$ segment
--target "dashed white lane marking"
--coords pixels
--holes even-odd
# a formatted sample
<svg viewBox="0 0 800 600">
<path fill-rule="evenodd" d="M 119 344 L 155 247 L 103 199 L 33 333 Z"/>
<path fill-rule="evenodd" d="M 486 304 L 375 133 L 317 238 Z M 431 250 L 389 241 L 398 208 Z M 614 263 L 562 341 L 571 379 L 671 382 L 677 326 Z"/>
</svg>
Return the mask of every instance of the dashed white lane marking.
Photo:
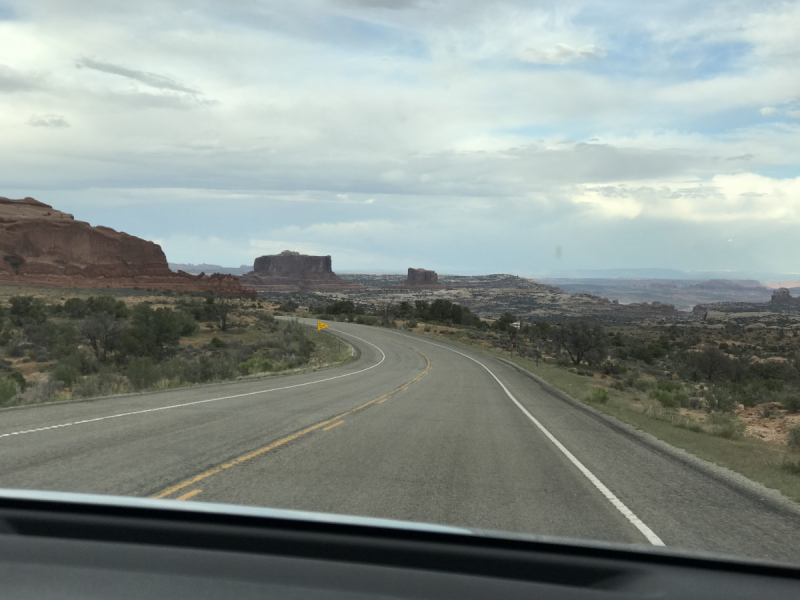
<svg viewBox="0 0 800 600">
<path fill-rule="evenodd" d="M 381 353 L 382 357 L 378 363 L 361 370 L 319 380 L 271 389 L 190 402 L 111 415 L 25 430 L 0 434 L 0 438 L 8 437 L 45 431 L 125 417 L 161 411 L 214 402 L 279 391 L 317 384 L 360 374 L 375 368 L 382 364 L 386 359 L 385 353 L 377 346 L 368 341 L 348 333 L 345 334 L 366 343 L 375 348 Z"/>
<path fill-rule="evenodd" d="M 394 332 L 388 332 L 442 348 L 460 355 L 476 363 L 485 369 L 501 387 L 505 393 L 527 417 L 579 470 L 626 519 L 638 529 L 651 544 L 659 546 L 665 545 L 661 539 L 645 524 L 613 493 L 528 411 L 510 392 L 495 374 L 481 362 L 468 355 L 443 345 L 414 337 Z"/>
</svg>

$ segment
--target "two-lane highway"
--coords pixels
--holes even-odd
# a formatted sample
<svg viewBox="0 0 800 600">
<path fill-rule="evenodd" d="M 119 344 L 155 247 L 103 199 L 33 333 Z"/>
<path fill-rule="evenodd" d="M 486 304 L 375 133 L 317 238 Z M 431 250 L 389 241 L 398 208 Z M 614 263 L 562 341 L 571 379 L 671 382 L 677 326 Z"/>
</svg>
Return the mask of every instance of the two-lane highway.
<svg viewBox="0 0 800 600">
<path fill-rule="evenodd" d="M 392 518 L 472 527 L 643 544 L 660 544 L 796 562 L 800 559 L 800 514 L 794 507 L 769 502 L 722 476 L 714 476 L 613 427 L 608 422 L 557 397 L 508 364 L 479 353 L 401 332 L 337 323 L 330 328 L 361 350 L 359 359 L 345 366 L 317 372 L 88 402 L 0 411 L 0 487 L 89 492 L 222 502 Z"/>
</svg>

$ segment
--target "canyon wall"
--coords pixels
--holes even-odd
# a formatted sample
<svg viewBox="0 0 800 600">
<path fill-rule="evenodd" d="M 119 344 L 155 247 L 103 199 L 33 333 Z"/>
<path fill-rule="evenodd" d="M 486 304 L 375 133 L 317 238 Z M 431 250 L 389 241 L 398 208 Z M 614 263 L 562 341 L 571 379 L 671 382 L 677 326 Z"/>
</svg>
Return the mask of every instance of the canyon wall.
<svg viewBox="0 0 800 600">
<path fill-rule="evenodd" d="M 169 269 L 164 252 L 158 244 L 106 227 L 89 225 L 32 198 L 17 200 L 0 197 L 0 284 L 85 288 L 119 288 L 168 289 L 176 291 L 202 292 L 211 291 L 219 294 L 242 295 L 254 295 L 252 291 L 244 290 L 237 279 L 229 275 L 191 275 L 181 271 L 174 273 Z"/>
</svg>

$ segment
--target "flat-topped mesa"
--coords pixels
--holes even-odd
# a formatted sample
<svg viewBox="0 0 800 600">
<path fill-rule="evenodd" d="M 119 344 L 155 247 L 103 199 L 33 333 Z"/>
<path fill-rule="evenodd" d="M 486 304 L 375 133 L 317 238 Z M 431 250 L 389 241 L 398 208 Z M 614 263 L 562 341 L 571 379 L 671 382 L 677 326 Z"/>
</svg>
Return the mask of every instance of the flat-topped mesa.
<svg viewBox="0 0 800 600">
<path fill-rule="evenodd" d="M 438 282 L 438 274 L 434 271 L 421 268 L 409 268 L 406 281 L 392 287 L 400 289 L 412 288 L 415 289 L 444 289 L 446 286 Z"/>
<path fill-rule="evenodd" d="M 292 291 L 305 290 L 336 291 L 357 290 L 364 288 L 360 285 L 347 282 L 338 277 L 332 270 L 332 260 L 330 255 L 322 256 L 315 256 L 303 255 L 297 252 L 286 250 L 279 254 L 262 256 L 255 260 L 253 271 L 241 277 L 241 282 L 245 287 L 261 291 Z"/>
<path fill-rule="evenodd" d="M 89 288 L 121 288 L 168 289 L 176 291 L 211 292 L 234 295 L 253 295 L 243 289 L 236 278 L 225 275 L 190 275 L 182 272 L 174 273 L 169 269 L 164 252 L 158 244 L 106 227 L 89 225 L 32 198 L 17 200 L 0 197 L 0 283 L 20 285 Z"/>
<path fill-rule="evenodd" d="M 788 288 L 782 287 L 783 288 L 776 289 L 773 293 L 770 302 L 773 304 L 789 304 L 796 303 L 798 299 L 792 297 L 790 293 Z"/>
</svg>

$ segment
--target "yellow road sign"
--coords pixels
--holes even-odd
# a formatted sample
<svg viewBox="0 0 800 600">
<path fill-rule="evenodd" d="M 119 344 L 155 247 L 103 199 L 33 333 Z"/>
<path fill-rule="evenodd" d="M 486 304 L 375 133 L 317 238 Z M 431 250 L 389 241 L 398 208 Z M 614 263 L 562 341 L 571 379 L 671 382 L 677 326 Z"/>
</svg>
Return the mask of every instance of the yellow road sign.
<svg viewBox="0 0 800 600">
<path fill-rule="evenodd" d="M 317 327 L 318 331 L 329 327 L 330 326 L 320 321 L 317 322 Z"/>
</svg>

